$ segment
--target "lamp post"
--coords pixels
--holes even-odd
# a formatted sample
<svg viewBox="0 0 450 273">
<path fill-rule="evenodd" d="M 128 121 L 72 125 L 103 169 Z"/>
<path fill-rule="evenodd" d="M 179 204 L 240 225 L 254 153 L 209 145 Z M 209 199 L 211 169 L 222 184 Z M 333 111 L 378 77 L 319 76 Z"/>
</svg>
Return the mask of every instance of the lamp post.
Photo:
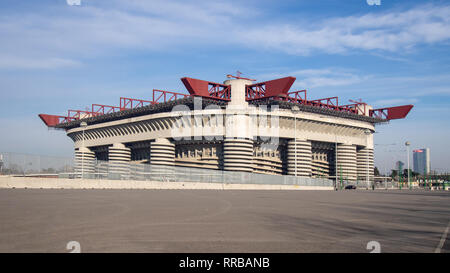
<svg viewBox="0 0 450 273">
<path fill-rule="evenodd" d="M 83 122 L 80 123 L 80 127 L 82 128 L 82 149 L 81 170 L 81 179 L 85 178 L 84 177 L 84 155 L 85 137 L 85 130 L 87 126 L 87 123 L 83 121 Z"/>
<path fill-rule="evenodd" d="M 410 165 L 409 150 L 410 142 L 408 141 L 405 142 L 406 147 L 407 159 L 407 176 L 409 188 L 410 190 L 412 189 L 410 179 Z"/>
<path fill-rule="evenodd" d="M 295 167 L 295 177 L 297 177 L 297 140 L 296 133 L 297 135 L 296 124 L 296 115 L 299 111 L 299 107 L 295 105 L 292 107 L 292 111 L 294 115 L 294 145 L 295 163 L 294 161 Z"/>
<path fill-rule="evenodd" d="M 366 161 L 367 163 L 366 170 L 367 168 L 366 176 L 366 180 L 367 184 L 366 187 L 368 191 L 369 187 L 369 183 L 370 185 L 369 178 L 369 152 L 367 153 L 367 157 Z M 364 130 L 364 132 L 367 137 L 368 138 L 370 134 L 371 136 L 371 131 L 369 129 L 365 129 L 367 130 Z M 371 188 L 374 190 L 374 187 Z M 367 139 L 367 144 L 368 142 L 368 141 Z M 366 149 L 368 149 L 367 147 Z"/>
<path fill-rule="evenodd" d="M 338 148 L 337 141 L 337 136 L 335 133 L 335 190 L 339 189 L 338 188 L 338 168 L 337 159 L 338 161 L 337 152 L 337 146 Z"/>
</svg>

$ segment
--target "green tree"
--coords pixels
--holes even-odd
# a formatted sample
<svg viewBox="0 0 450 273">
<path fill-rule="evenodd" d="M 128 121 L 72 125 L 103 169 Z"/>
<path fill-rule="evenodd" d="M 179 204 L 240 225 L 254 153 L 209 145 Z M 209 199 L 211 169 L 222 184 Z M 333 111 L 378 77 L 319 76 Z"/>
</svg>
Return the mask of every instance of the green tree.
<svg viewBox="0 0 450 273">
<path fill-rule="evenodd" d="M 394 180 L 398 175 L 398 171 L 396 170 L 392 170 L 390 177 L 391 176 Z"/>
<path fill-rule="evenodd" d="M 374 170 L 374 176 L 380 176 L 380 173 L 377 167 L 375 167 Z"/>
</svg>

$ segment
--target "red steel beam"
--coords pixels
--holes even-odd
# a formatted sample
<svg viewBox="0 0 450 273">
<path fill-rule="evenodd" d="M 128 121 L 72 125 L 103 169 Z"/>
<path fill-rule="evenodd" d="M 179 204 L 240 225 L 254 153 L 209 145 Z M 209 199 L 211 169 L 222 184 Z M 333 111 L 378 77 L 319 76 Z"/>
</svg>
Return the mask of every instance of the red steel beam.
<svg viewBox="0 0 450 273">
<path fill-rule="evenodd" d="M 53 115 L 43 114 L 39 114 L 40 119 L 44 122 L 46 126 L 51 127 L 53 127 L 57 125 L 58 124 L 71 121 L 68 117 L 64 116 Z"/>
<path fill-rule="evenodd" d="M 307 102 L 307 91 L 305 90 L 300 90 L 298 91 L 288 92 L 286 96 L 281 96 L 273 98 L 276 100 L 281 100 L 296 103 L 302 104 L 306 104 Z"/>
<path fill-rule="evenodd" d="M 98 104 L 92 104 L 92 113 L 101 114 L 105 114 L 117 112 L 121 110 L 121 108 L 117 106 L 104 105 Z"/>
<path fill-rule="evenodd" d="M 89 117 L 101 115 L 99 113 L 95 113 L 90 111 L 80 110 L 68 110 L 68 116 L 66 117 L 73 119 L 78 119 L 85 118 Z M 83 113 L 85 115 L 82 117 Z"/>
<path fill-rule="evenodd" d="M 326 98 L 313 100 L 308 101 L 310 105 L 315 105 L 328 108 L 332 108 L 334 109 L 338 107 L 338 97 L 328 97 L 330 98 Z"/>
<path fill-rule="evenodd" d="M 366 112 L 366 108 L 367 104 L 363 102 L 357 102 L 353 104 L 344 105 L 339 107 L 345 108 L 350 110 L 354 110 L 352 112 L 356 113 L 356 114 L 360 113 L 364 115 Z"/>
<path fill-rule="evenodd" d="M 208 91 L 210 95 L 210 98 L 218 99 L 220 100 L 229 101 L 231 98 L 231 87 L 226 85 L 215 83 L 211 83 L 210 81 L 209 85 L 209 89 Z"/>
<path fill-rule="evenodd" d="M 401 119 L 405 118 L 413 107 L 413 105 L 402 105 L 404 106 L 389 107 L 385 108 L 373 109 L 369 110 L 369 115 L 372 117 L 386 119 L 386 120 Z"/>
<path fill-rule="evenodd" d="M 186 77 L 180 79 L 181 80 L 190 94 L 190 95 L 211 98 L 220 100 L 229 101 L 231 97 L 230 86 L 218 83 L 212 82 Z"/>
<path fill-rule="evenodd" d="M 163 90 L 153 89 L 153 104 L 166 102 L 188 97 L 189 95 L 181 93 L 179 93 L 168 91 Z"/>
<path fill-rule="evenodd" d="M 120 108 L 121 110 L 137 108 L 138 107 L 142 107 L 149 104 L 154 104 L 154 102 L 152 101 L 124 97 L 120 97 Z"/>
<path fill-rule="evenodd" d="M 246 100 L 252 100 L 264 98 L 279 97 L 286 97 L 289 90 L 296 79 L 295 77 L 286 77 L 283 78 L 262 82 L 246 86 Z"/>
<path fill-rule="evenodd" d="M 295 91 L 287 93 L 288 97 L 290 97 L 296 100 L 301 100 L 306 101 L 307 99 L 307 90 L 298 90 L 300 91 Z"/>
</svg>

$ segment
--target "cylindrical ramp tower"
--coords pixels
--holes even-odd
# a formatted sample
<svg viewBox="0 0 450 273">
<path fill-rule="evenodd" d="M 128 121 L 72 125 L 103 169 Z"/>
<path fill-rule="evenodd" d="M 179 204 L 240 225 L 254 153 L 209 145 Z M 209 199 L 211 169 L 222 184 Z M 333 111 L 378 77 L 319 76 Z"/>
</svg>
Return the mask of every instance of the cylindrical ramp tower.
<svg viewBox="0 0 450 273">
<path fill-rule="evenodd" d="M 287 144 L 287 171 L 288 175 L 292 175 L 303 176 L 311 176 L 311 166 L 312 158 L 311 141 L 301 140 L 290 139 Z M 297 161 L 297 168 L 296 164 Z"/>
<path fill-rule="evenodd" d="M 150 151 L 151 175 L 151 179 L 165 182 L 174 180 L 175 155 L 175 144 L 169 140 L 165 138 L 158 138 L 150 144 Z"/>
<path fill-rule="evenodd" d="M 225 171 L 237 171 L 252 172 L 253 170 L 252 162 L 253 158 L 253 140 L 249 139 L 231 138 L 225 138 L 223 146 L 223 165 Z"/>
<path fill-rule="evenodd" d="M 81 177 L 83 175 L 84 176 L 89 173 L 94 173 L 95 169 L 95 153 L 93 152 L 88 148 L 84 147 L 80 147 L 80 148 L 75 150 L 74 170 L 77 177 Z"/>
<path fill-rule="evenodd" d="M 367 181 L 367 177 L 369 177 L 369 181 L 373 181 L 374 171 L 374 153 L 373 149 L 369 148 L 363 148 L 357 151 L 357 172 L 358 180 L 362 182 L 363 182 Z"/>
<path fill-rule="evenodd" d="M 130 171 L 131 150 L 123 144 L 119 143 L 115 143 L 114 145 L 108 148 L 109 155 L 108 153 L 109 165 L 109 173 L 114 174 L 119 174 L 121 178 L 128 178 Z"/>
<path fill-rule="evenodd" d="M 173 143 L 169 140 L 165 138 L 157 138 L 155 141 L 150 144 L 150 161 L 151 165 L 175 166 L 175 144 Z"/>
<path fill-rule="evenodd" d="M 347 144 L 338 144 L 337 149 L 337 167 L 336 174 L 338 177 L 342 177 L 345 181 L 349 181 L 354 182 L 357 178 L 357 159 L 356 146 Z"/>
</svg>

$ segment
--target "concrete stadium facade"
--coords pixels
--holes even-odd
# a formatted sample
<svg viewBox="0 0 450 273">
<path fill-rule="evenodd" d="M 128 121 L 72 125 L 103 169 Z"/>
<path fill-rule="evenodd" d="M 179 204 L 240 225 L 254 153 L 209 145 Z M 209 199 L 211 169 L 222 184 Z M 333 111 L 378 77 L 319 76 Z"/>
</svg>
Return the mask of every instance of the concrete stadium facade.
<svg viewBox="0 0 450 273">
<path fill-rule="evenodd" d="M 95 159 L 109 161 L 110 170 L 119 173 L 126 173 L 130 163 L 169 167 L 178 166 L 282 175 L 292 175 L 312 177 L 334 177 L 339 176 L 348 181 L 372 179 L 374 164 L 374 139 L 375 125 L 388 120 L 373 115 L 373 108 L 365 104 L 363 108 L 354 108 L 351 113 L 289 101 L 268 99 L 264 96 L 257 100 L 248 100 L 248 93 L 253 83 L 250 79 L 235 77 L 220 84 L 229 91 L 228 100 L 224 101 L 202 96 L 191 96 L 181 99 L 121 111 L 99 116 L 85 115 L 76 120 L 58 124 L 53 127 L 66 129 L 67 135 L 74 141 L 75 155 L 75 166 L 78 171 L 94 172 Z M 79 126 L 83 120 L 88 126 Z M 191 94 L 196 92 L 187 87 Z M 265 92 L 269 92 L 269 82 Z"/>
</svg>

